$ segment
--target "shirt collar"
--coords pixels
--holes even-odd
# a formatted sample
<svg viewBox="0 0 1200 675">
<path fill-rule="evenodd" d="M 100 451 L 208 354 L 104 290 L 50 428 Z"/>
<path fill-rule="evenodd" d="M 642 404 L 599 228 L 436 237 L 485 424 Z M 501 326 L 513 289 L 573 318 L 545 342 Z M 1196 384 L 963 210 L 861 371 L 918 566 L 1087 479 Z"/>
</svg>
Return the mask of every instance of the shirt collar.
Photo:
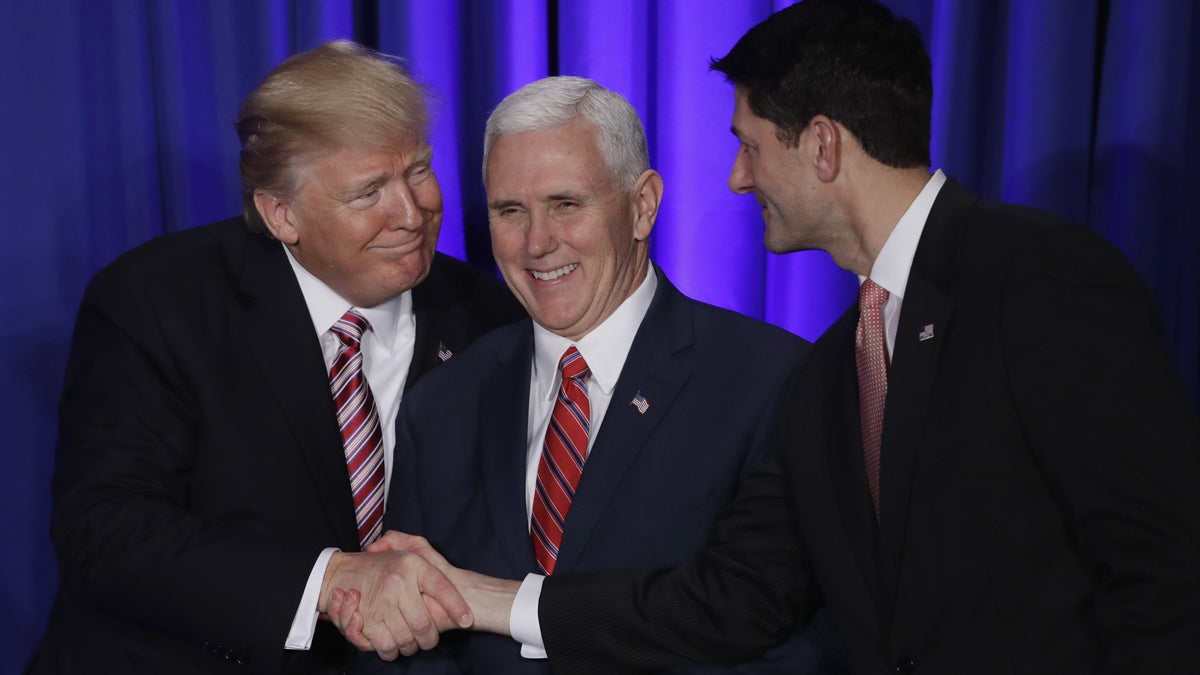
<svg viewBox="0 0 1200 675">
<path fill-rule="evenodd" d="M 904 296 L 907 282 L 918 243 L 935 200 L 946 180 L 945 174 L 939 168 L 932 175 L 924 187 L 901 217 L 886 240 L 870 271 L 870 279 L 888 291 L 890 295 L 902 300 Z M 867 277 L 858 276 L 860 283 Z"/>
<path fill-rule="evenodd" d="M 639 286 L 608 318 L 577 342 L 553 333 L 534 322 L 533 382 L 539 395 L 548 400 L 557 395 L 558 381 L 558 364 L 563 353 L 573 344 L 577 347 L 591 371 L 591 379 L 605 394 L 610 395 L 622 370 L 633 341 L 654 297 L 657 286 L 657 277 L 653 265 L 649 265 L 645 279 Z"/>
<path fill-rule="evenodd" d="M 400 295 L 370 308 L 355 307 L 297 262 L 288 248 L 281 243 L 298 282 L 317 335 L 321 337 L 349 309 L 354 307 L 367 319 L 378 342 L 390 349 L 400 331 L 400 322 L 412 314 L 412 304 L 411 291 L 406 291 Z"/>
</svg>

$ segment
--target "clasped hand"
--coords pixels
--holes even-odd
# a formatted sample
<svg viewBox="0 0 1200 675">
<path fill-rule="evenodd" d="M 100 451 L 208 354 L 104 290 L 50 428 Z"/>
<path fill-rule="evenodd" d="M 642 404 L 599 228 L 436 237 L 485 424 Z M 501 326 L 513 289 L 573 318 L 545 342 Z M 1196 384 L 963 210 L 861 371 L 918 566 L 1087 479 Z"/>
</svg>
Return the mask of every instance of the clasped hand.
<svg viewBox="0 0 1200 675">
<path fill-rule="evenodd" d="M 318 608 L 345 636 L 348 641 L 360 650 L 377 652 L 382 659 L 391 660 L 436 646 L 441 631 L 472 626 L 474 619 L 470 607 L 450 577 L 462 571 L 452 567 L 424 538 L 391 531 L 360 553 L 335 553 L 326 571 Z"/>
</svg>

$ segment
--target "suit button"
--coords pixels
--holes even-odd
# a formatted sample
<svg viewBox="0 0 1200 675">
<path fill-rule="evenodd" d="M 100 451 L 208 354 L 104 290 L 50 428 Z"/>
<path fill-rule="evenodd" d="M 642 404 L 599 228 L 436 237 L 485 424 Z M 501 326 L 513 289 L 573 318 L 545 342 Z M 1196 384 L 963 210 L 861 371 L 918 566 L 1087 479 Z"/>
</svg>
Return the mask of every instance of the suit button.
<svg viewBox="0 0 1200 675">
<path fill-rule="evenodd" d="M 895 666 L 895 672 L 899 675 L 911 675 L 915 670 L 915 664 L 913 660 L 909 659 L 900 659 Z"/>
</svg>

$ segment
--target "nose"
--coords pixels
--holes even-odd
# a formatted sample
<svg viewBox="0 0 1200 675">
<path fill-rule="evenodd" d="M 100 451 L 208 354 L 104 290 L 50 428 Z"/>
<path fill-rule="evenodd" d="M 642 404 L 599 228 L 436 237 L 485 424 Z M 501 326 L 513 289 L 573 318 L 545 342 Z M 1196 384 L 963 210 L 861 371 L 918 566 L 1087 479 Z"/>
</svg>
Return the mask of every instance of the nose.
<svg viewBox="0 0 1200 675">
<path fill-rule="evenodd" d="M 410 186 L 402 181 L 397 181 L 394 187 L 390 192 L 389 217 L 388 221 L 389 229 L 396 230 L 416 230 L 423 224 L 422 210 L 417 202 L 416 196 Z"/>
<path fill-rule="evenodd" d="M 746 152 L 744 147 L 739 147 L 733 162 L 728 179 L 728 186 L 731 191 L 737 194 L 745 194 L 749 192 L 753 189 L 753 181 Z"/>
<path fill-rule="evenodd" d="M 543 213 L 536 211 L 530 215 L 528 227 L 526 234 L 526 253 L 533 258 L 537 258 L 554 251 L 557 247 L 557 241 L 549 218 Z"/>
</svg>

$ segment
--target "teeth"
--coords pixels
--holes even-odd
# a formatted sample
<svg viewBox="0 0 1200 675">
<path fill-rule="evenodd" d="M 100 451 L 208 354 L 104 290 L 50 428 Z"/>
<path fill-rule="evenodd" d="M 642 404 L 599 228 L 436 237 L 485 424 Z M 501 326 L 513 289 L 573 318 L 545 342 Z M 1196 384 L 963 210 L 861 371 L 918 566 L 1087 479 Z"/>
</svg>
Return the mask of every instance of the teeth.
<svg viewBox="0 0 1200 675">
<path fill-rule="evenodd" d="M 578 263 L 572 263 L 548 272 L 540 272 L 535 270 L 531 270 L 531 274 L 538 280 L 547 281 L 553 280 L 570 273 L 578 267 Z"/>
</svg>

